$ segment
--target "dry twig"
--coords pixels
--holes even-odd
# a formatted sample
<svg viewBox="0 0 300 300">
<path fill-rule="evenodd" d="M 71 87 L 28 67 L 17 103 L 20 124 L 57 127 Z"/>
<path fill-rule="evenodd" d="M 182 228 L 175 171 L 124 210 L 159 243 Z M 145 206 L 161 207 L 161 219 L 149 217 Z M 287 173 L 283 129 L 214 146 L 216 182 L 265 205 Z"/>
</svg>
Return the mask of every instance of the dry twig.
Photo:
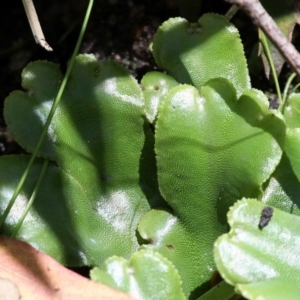
<svg viewBox="0 0 300 300">
<path fill-rule="evenodd" d="M 53 50 L 50 46 L 46 41 L 41 27 L 38 18 L 34 5 L 32 1 L 33 0 L 22 0 L 26 13 L 27 17 L 29 21 L 32 32 L 37 43 L 47 50 L 47 51 L 51 51 Z"/>
</svg>

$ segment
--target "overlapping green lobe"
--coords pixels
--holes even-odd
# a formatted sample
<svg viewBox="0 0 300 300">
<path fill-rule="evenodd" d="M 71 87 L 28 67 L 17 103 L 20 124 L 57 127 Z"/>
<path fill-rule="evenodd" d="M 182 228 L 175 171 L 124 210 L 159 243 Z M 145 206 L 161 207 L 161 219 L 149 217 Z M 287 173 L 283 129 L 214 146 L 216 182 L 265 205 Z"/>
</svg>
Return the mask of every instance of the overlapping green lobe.
<svg viewBox="0 0 300 300">
<path fill-rule="evenodd" d="M 267 205 L 270 205 L 292 214 L 300 215 L 300 184 L 298 179 L 294 172 L 289 159 L 285 153 L 283 153 L 282 158 L 274 173 L 272 175 L 267 182 L 262 196 L 261 201 Z"/>
<path fill-rule="evenodd" d="M 219 77 L 228 79 L 235 87 L 239 96 L 246 90 L 250 88 L 250 83 L 247 66 L 242 44 L 237 29 L 224 16 L 213 14 L 205 14 L 195 24 L 191 24 L 186 20 L 182 18 L 174 18 L 167 21 L 159 28 L 154 38 L 153 45 L 153 55 L 158 65 L 164 69 L 180 83 L 192 84 L 199 89 L 207 80 Z"/>
<path fill-rule="evenodd" d="M 284 116 L 288 127 L 291 128 L 296 128 L 300 127 L 300 94 L 298 93 L 292 93 L 287 99 L 287 103 L 285 104 L 284 111 Z"/>
<path fill-rule="evenodd" d="M 280 114 L 269 110 L 267 100 L 263 94 L 255 90 L 246 91 L 237 102 L 234 86 L 224 79 L 215 79 L 207 82 L 199 91 L 192 86 L 184 85 L 173 88 L 165 98 L 160 107 L 156 123 L 156 150 L 159 186 L 161 193 L 173 210 L 172 214 L 159 211 L 151 211 L 142 217 L 139 227 L 139 231 L 142 237 L 150 243 L 147 247 L 157 249 L 173 262 L 182 276 L 184 292 L 188 294 L 208 280 L 214 267 L 211 250 L 214 240 L 227 229 L 226 216 L 227 210 L 235 201 L 243 196 L 251 197 L 258 195 L 262 183 L 271 175 L 281 158 L 285 128 L 285 124 Z"/>
<path fill-rule="evenodd" d="M 274 208 L 273 214 L 267 226 L 261 229 L 258 226 L 261 216 L 261 212 L 266 205 L 254 199 L 243 199 L 235 203 L 228 214 L 228 219 L 231 229 L 229 233 L 219 237 L 214 246 L 214 256 L 219 271 L 224 279 L 229 283 L 235 286 L 237 291 L 248 299 L 298 299 L 300 288 L 299 281 L 300 268 L 299 259 L 300 255 L 299 246 L 300 239 L 299 232 L 300 220 L 298 216 L 294 216 L 278 209 Z"/>
<path fill-rule="evenodd" d="M 287 100 L 287 104 L 284 110 L 284 115 L 288 128 L 286 136 L 285 145 L 285 152 L 289 159 L 293 170 L 299 181 L 300 181 L 300 136 L 299 138 L 300 130 L 300 109 L 299 111 L 300 105 L 300 94 L 291 94 Z"/>
<path fill-rule="evenodd" d="M 179 84 L 174 78 L 170 76 L 156 71 L 152 71 L 154 72 L 149 72 L 142 77 L 141 83 L 143 88 L 143 92 L 145 100 L 145 114 L 149 122 L 153 123 L 156 117 L 159 104 L 170 89 Z"/>
<path fill-rule="evenodd" d="M 145 140 L 143 124 L 143 99 L 142 92 L 136 81 L 124 69 L 114 62 L 99 63 L 93 55 L 82 55 L 77 58 L 67 86 L 49 129 L 47 137 L 39 155 L 55 161 L 57 167 L 52 166 L 57 174 L 56 185 L 50 184 L 48 176 L 44 179 L 45 183 L 39 192 L 33 208 L 38 215 L 37 207 L 42 206 L 52 215 L 59 217 L 65 225 L 60 228 L 57 227 L 58 218 L 46 218 L 41 216 L 33 221 L 26 218 L 17 237 L 26 240 L 24 232 L 30 232 L 37 237 L 29 241 L 47 253 L 59 259 L 70 254 L 68 244 L 75 240 L 78 245 L 71 250 L 82 255 L 66 262 L 74 265 L 99 263 L 112 254 L 128 257 L 138 246 L 135 234 L 137 223 L 142 214 L 149 209 L 149 204 L 140 187 L 148 184 L 140 181 L 141 173 L 146 171 L 147 161 L 143 161 L 145 171 L 140 171 L 140 162 Z M 23 85 L 29 92 L 16 91 L 10 94 L 5 103 L 5 117 L 11 132 L 24 148 L 30 151 L 34 149 L 62 77 L 57 67 L 49 62 L 35 62 L 27 66 L 23 72 Z M 12 178 L 18 178 L 26 165 L 19 166 L 19 158 L 2 157 L 0 162 L 5 165 L 9 159 Z M 1 192 L 5 197 L 1 204 L 2 212 L 6 206 L 16 185 L 16 179 L 9 186 L 1 184 Z M 7 179 L 6 168 L 0 168 L 1 183 Z M 5 230 L 9 233 L 14 225 L 7 221 Z M 38 178 L 38 164 L 32 174 L 32 178 Z M 50 239 L 45 232 L 52 230 L 54 237 Z M 73 183 L 65 186 L 65 178 Z M 31 186 L 27 183 L 24 189 L 31 190 Z M 36 222 L 34 229 L 30 228 L 31 222 Z M 80 191 L 74 194 L 73 185 Z M 62 250 L 59 255 L 53 248 Z M 18 210 L 23 210 L 24 206 L 14 208 Z M 63 237 L 59 242 L 55 235 Z M 28 201 L 29 192 L 23 201 Z M 28 161 L 28 157 L 23 157 L 22 161 Z M 11 220 L 10 214 L 7 220 Z"/>
<path fill-rule="evenodd" d="M 263 202 L 283 210 L 290 213 L 300 215 L 300 209 L 300 163 L 299 159 L 300 155 L 300 141 L 299 137 L 300 129 L 300 98 L 298 93 L 292 93 L 287 100 L 284 109 L 284 117 L 287 127 L 282 159 L 276 170 L 270 179 L 265 189 L 262 199 Z"/>
<path fill-rule="evenodd" d="M 57 260 L 66 264 L 85 264 L 92 261 L 97 251 L 93 246 L 94 243 L 101 243 L 101 239 L 93 236 L 95 225 L 99 223 L 97 215 L 89 213 L 93 208 L 91 204 L 77 180 L 51 162 L 48 167 L 38 195 L 33 207 L 28 213 L 23 224 L 20 228 L 17 236 L 30 243 L 44 252 L 49 253 Z M 1 210 L 3 211 L 6 207 L 16 186 L 17 181 L 25 170 L 29 157 L 27 156 L 10 155 L 0 159 L 0 165 L 1 187 L 0 191 L 1 201 Z M 44 159 L 36 159 L 21 194 L 12 208 L 5 224 L 4 233 L 9 235 L 20 219 L 24 211 L 33 191 L 41 171 Z M 85 219 L 85 215 L 89 215 L 89 219 Z"/>
<path fill-rule="evenodd" d="M 181 281 L 178 272 L 172 263 L 167 259 L 158 253 L 150 250 L 144 249 L 134 253 L 128 261 L 121 257 L 114 256 L 107 259 L 102 268 L 94 268 L 91 272 L 91 279 L 127 293 L 134 297 L 135 299 L 146 300 L 154 300 L 169 299 L 180 300 L 185 298 L 181 288 Z"/>
</svg>

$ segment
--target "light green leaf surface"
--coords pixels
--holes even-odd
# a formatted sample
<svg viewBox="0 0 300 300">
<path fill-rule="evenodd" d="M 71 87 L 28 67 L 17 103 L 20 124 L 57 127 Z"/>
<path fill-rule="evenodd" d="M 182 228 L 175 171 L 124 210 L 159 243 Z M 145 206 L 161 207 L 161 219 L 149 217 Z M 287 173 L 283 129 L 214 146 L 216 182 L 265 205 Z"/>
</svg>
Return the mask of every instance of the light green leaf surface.
<svg viewBox="0 0 300 300">
<path fill-rule="evenodd" d="M 292 168 L 300 183 L 300 93 L 293 93 L 288 97 L 286 106 L 284 110 L 284 115 L 288 128 L 285 141 L 285 145 L 284 149 L 286 154 L 290 161 Z"/>
<path fill-rule="evenodd" d="M 254 199 L 244 199 L 235 203 L 228 214 L 228 219 L 231 229 L 229 233 L 219 237 L 214 246 L 214 256 L 219 271 L 224 279 L 229 283 L 235 286 L 237 291 L 248 299 L 260 299 L 273 300 L 288 299 L 295 300 L 299 298 L 300 288 L 300 252 L 299 248 L 300 238 L 299 232 L 300 222 L 300 218 L 274 208 L 273 215 L 268 225 L 261 230 L 258 226 L 261 216 L 261 212 L 266 205 Z"/>
<path fill-rule="evenodd" d="M 281 161 L 271 178 L 269 180 L 262 197 L 262 201 L 267 204 L 273 206 L 290 213 L 300 215 L 300 163 L 299 159 L 300 155 L 300 112 L 300 99 L 299 94 L 293 93 L 288 97 L 284 111 L 284 118 L 288 128 L 287 127 L 284 149 L 284 153 Z"/>
<path fill-rule="evenodd" d="M 149 243 L 148 247 L 159 251 L 174 263 L 182 278 L 184 291 L 187 295 L 197 288 L 199 293 L 208 287 L 206 283 L 215 268 L 212 255 L 212 246 L 215 239 L 227 230 L 226 214 L 228 209 L 235 201 L 243 196 L 252 197 L 259 194 L 261 184 L 268 179 L 279 162 L 282 154 L 281 146 L 284 138 L 285 124 L 280 114 L 275 111 L 268 110 L 268 102 L 263 94 L 255 90 L 249 90 L 237 101 L 234 88 L 224 79 L 216 79 L 210 81 L 201 88 L 200 92 L 192 86 L 184 85 L 173 88 L 165 98 L 160 107 L 156 123 L 156 149 L 159 185 L 162 195 L 171 207 L 174 212 L 151 211 L 143 216 L 139 225 L 139 234 Z"/>
<path fill-rule="evenodd" d="M 27 217 L 17 237 L 27 241 L 25 233 L 33 221 L 31 232 L 38 238 L 29 240 L 32 244 L 66 264 L 63 256 L 69 256 L 69 245 L 75 239 L 77 244 L 72 251 L 82 254 L 81 256 L 66 263 L 76 265 L 100 263 L 113 254 L 128 257 L 138 246 L 135 231 L 140 218 L 149 208 L 149 203 L 140 186 L 149 194 L 156 195 L 147 185 L 145 171 L 151 178 L 153 169 L 147 168 L 149 155 L 143 158 L 142 153 L 145 142 L 143 111 L 143 95 L 138 83 L 120 66 L 113 62 L 98 62 L 93 55 L 81 55 L 77 58 L 67 86 L 49 129 L 45 144 L 39 154 L 52 160 L 57 164 L 57 186 L 53 188 L 48 187 L 40 190 L 33 208 L 41 206 L 51 214 L 59 216 L 57 220 L 41 217 L 34 221 Z M 34 149 L 62 76 L 54 64 L 46 62 L 36 62 L 28 65 L 23 72 L 23 85 L 27 92 L 16 91 L 10 94 L 5 103 L 5 118 L 12 134 L 23 147 L 30 151 Z M 25 165 L 20 166 L 17 157 L 14 161 L 7 157 L 1 157 L 1 165 L 10 162 L 11 178 L 15 178 L 8 187 L 7 168 L 0 168 L 0 192 L 6 195 L 1 202 L 1 212 L 5 209 Z M 70 177 L 76 184 L 81 193 L 74 193 L 72 186 L 65 186 L 65 176 Z M 11 213 L 5 225 L 5 230 L 8 234 L 13 228 Z M 24 205 L 28 200 L 28 193 L 21 204 L 13 209 L 24 210 Z M 49 238 L 45 232 L 53 230 L 53 238 Z M 57 227 L 58 219 L 62 220 L 62 228 Z M 53 252 L 53 247 L 61 250 L 61 253 Z M 69 219 L 72 215 L 81 217 L 77 219 Z M 23 189 L 31 190 L 27 183 Z M 44 185 L 50 180 L 46 177 Z M 33 179 L 38 175 L 35 171 Z M 62 234 L 64 239 L 58 239 Z"/>
<path fill-rule="evenodd" d="M 286 133 L 285 144 L 284 150 L 290 161 L 292 169 L 300 182 L 300 127 L 298 128 L 288 128 Z"/>
<path fill-rule="evenodd" d="M 91 279 L 119 290 L 128 293 L 136 299 L 143 300 L 155 300 L 168 299 L 181 300 L 185 299 L 184 295 L 181 288 L 181 281 L 177 270 L 171 262 L 157 252 L 149 250 L 140 250 L 132 255 L 129 261 L 125 260 L 124 258 L 115 256 L 111 257 L 106 260 L 102 269 L 98 268 L 94 268 L 91 272 Z"/>
<path fill-rule="evenodd" d="M 93 207 L 77 180 L 64 171 L 52 162 L 48 167 L 37 198 L 32 209 L 30 209 L 23 224 L 20 229 L 17 236 L 31 244 L 44 252 L 49 253 L 59 261 L 69 264 L 85 264 L 93 258 L 97 251 L 94 247 L 94 243 L 101 243 L 101 238 L 96 236 L 90 229 L 98 223 L 98 215 L 89 213 L 89 211 L 93 211 Z M 0 206 L 3 211 L 11 197 L 18 181 L 27 164 L 29 159 L 29 155 L 11 155 L 0 158 L 0 168 L 1 184 L 0 195 L 1 199 Z M 10 213 L 6 222 L 4 231 L 8 236 L 21 217 L 37 181 L 43 165 L 43 159 L 36 159 L 25 185 Z M 89 219 L 85 219 L 85 214 L 89 215 Z"/>
<path fill-rule="evenodd" d="M 153 123 L 156 117 L 158 108 L 160 102 L 170 89 L 179 83 L 172 77 L 157 71 L 149 72 L 145 74 L 141 81 L 141 84 L 143 88 L 143 92 L 145 100 L 145 113 L 147 118 L 150 123 Z"/>
<path fill-rule="evenodd" d="M 296 128 L 300 127 L 300 94 L 298 93 L 292 93 L 288 98 L 284 110 L 284 116 L 288 127 L 291 128 Z"/>
<path fill-rule="evenodd" d="M 158 65 L 164 69 L 180 83 L 185 83 L 194 85 L 198 90 L 206 81 L 218 77 L 227 78 L 235 87 L 239 96 L 246 90 L 250 88 L 250 83 L 247 65 L 241 41 L 237 29 L 224 16 L 213 14 L 205 14 L 195 24 L 191 24 L 186 20 L 182 18 L 174 18 L 164 22 L 158 30 L 154 38 L 153 45 L 153 54 Z"/>
<path fill-rule="evenodd" d="M 284 152 L 281 160 L 275 171 L 270 178 L 265 186 L 261 201 L 267 205 L 270 205 L 292 214 L 300 215 L 300 183 L 293 170 L 289 159 Z"/>
</svg>

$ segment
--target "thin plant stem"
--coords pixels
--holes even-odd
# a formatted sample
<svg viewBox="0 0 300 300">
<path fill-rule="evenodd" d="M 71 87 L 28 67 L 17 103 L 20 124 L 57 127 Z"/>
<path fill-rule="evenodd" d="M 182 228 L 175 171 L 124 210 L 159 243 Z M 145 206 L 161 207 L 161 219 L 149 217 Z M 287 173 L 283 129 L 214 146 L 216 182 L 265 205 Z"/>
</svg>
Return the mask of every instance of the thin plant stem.
<svg viewBox="0 0 300 300">
<path fill-rule="evenodd" d="M 231 4 L 235 4 L 239 6 L 243 10 L 247 13 L 260 29 L 267 35 L 269 39 L 279 51 L 285 59 L 291 66 L 300 77 L 300 55 L 296 48 L 291 44 L 287 38 L 278 27 L 274 20 L 272 18 L 266 11 L 262 5 L 259 0 L 224 0 Z"/>
<path fill-rule="evenodd" d="M 260 31 L 261 40 L 265 53 L 266 56 L 269 63 L 272 74 L 274 81 L 277 94 L 280 103 L 280 107 L 282 105 L 283 101 L 281 92 L 279 84 L 277 75 L 273 61 L 271 56 L 269 47 L 265 36 L 264 32 Z"/>
<path fill-rule="evenodd" d="M 50 110 L 48 117 L 44 126 L 40 137 L 36 147 L 21 178 L 8 205 L 0 219 L 0 229 L 5 221 L 20 192 L 24 184 L 29 173 L 29 171 L 47 134 L 48 128 L 51 122 L 64 90 L 66 86 L 68 80 L 75 61 L 75 57 L 77 56 L 87 25 L 90 15 L 94 1 L 95 0 L 89 0 L 89 4 L 86 13 L 82 26 L 75 48 L 69 65 L 58 92 Z"/>
<path fill-rule="evenodd" d="M 238 12 L 239 8 L 237 5 L 233 4 L 227 12 L 226 11 L 225 17 L 229 19 L 229 20 Z"/>
<path fill-rule="evenodd" d="M 22 214 L 22 215 L 17 224 L 11 236 L 14 237 L 17 235 L 19 229 L 23 223 L 23 222 L 32 206 L 41 185 L 47 169 L 49 162 L 49 160 L 44 160 L 44 161 L 39 177 L 34 189 L 34 190 L 28 203 L 25 209 Z"/>
<path fill-rule="evenodd" d="M 283 94 L 283 100 L 282 104 L 279 108 L 279 111 L 280 109 L 281 113 L 284 113 L 284 108 L 285 110 L 286 103 L 288 96 L 288 90 L 290 87 L 292 81 L 296 76 L 297 74 L 296 73 L 292 73 L 289 77 L 286 83 Z"/>
<path fill-rule="evenodd" d="M 204 294 L 200 297 L 196 299 L 199 300 L 210 300 L 214 299 L 223 300 L 228 300 L 232 298 L 235 294 L 235 292 L 234 287 L 228 284 L 224 281 L 222 281 Z"/>
<path fill-rule="evenodd" d="M 292 89 L 291 93 L 297 92 L 295 91 L 300 87 L 300 83 L 299 83 Z"/>
</svg>

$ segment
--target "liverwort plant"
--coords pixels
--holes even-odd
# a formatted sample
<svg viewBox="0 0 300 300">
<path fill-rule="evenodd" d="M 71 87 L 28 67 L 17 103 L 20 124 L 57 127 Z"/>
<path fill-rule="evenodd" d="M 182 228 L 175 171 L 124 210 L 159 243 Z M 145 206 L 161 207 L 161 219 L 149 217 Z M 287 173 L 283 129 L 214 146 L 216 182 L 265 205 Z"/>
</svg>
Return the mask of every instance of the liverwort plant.
<svg viewBox="0 0 300 300">
<path fill-rule="evenodd" d="M 246 63 L 237 31 L 225 18 L 213 15 L 204 15 L 193 28 L 183 19 L 172 19 L 163 24 L 154 38 L 153 47 L 155 60 L 180 82 L 185 84 L 174 87 L 164 96 L 159 106 L 156 120 L 155 145 L 159 185 L 162 195 L 172 208 L 172 213 L 161 210 L 152 210 L 143 217 L 139 225 L 139 232 L 148 243 L 145 247 L 157 250 L 173 261 L 183 278 L 188 278 L 182 285 L 187 294 L 196 289 L 204 290 L 207 286 L 203 285 L 215 267 L 211 254 L 211 246 L 216 237 L 227 228 L 224 212 L 242 195 L 259 195 L 261 186 L 273 172 L 281 157 L 285 127 L 283 119 L 277 111 L 269 111 L 266 97 L 259 91 L 250 89 Z M 176 38 L 182 41 L 176 48 Z M 221 59 L 219 49 L 223 49 L 224 54 Z M 211 36 L 218 37 L 215 44 Z M 203 287 L 198 287 L 201 280 Z M 157 83 L 161 80 L 158 76 Z"/>
<path fill-rule="evenodd" d="M 142 113 L 142 92 L 136 81 L 122 68 L 114 62 L 98 63 L 93 55 L 81 55 L 76 60 L 67 87 L 48 130 L 48 135 L 41 148 L 38 155 L 54 162 L 49 166 L 39 192 L 44 200 L 39 201 L 38 196 L 18 232 L 17 237 L 27 236 L 26 240 L 40 245 L 42 250 L 66 264 L 74 265 L 97 264 L 114 253 L 126 257 L 138 247 L 135 233 L 138 220 L 149 208 L 148 201 L 139 184 L 140 155 L 145 141 Z M 43 127 L 42 121 L 47 117 L 53 96 L 56 95 L 62 75 L 55 64 L 47 62 L 37 62 L 28 65 L 23 72 L 23 86 L 29 90 L 27 94 L 20 92 L 14 92 L 7 99 L 5 109 L 6 120 L 15 136 L 27 151 L 33 150 Z M 18 207 L 25 204 L 24 197 L 32 191 L 42 160 L 36 160 L 29 176 L 31 182 L 26 182 L 22 197 L 18 198 L 8 217 L 9 222 L 4 225 L 5 232 L 12 231 L 22 212 Z M 9 160 L 17 160 L 15 168 L 8 168 L 20 176 L 28 157 L 10 156 Z M 33 125 L 27 128 L 13 125 L 16 114 L 19 114 L 18 121 L 31 120 Z M 22 97 L 22 104 L 15 108 L 20 96 Z M 24 138 L 29 130 L 31 138 Z M 7 182 L 11 184 L 12 178 L 7 177 Z M 1 170 L 7 170 L 8 166 L 2 166 Z M 7 201 L 11 194 L 6 192 Z M 98 101 L 104 97 L 105 101 Z M 37 226 L 35 232 L 33 224 Z"/>
<path fill-rule="evenodd" d="M 299 294 L 299 225 L 300 219 L 299 200 L 299 153 L 300 146 L 299 139 L 299 126 L 300 122 L 299 107 L 300 102 L 299 93 L 294 92 L 298 85 L 293 90 L 289 96 L 288 91 L 296 74 L 292 74 L 288 80 L 282 96 L 279 89 L 277 76 L 273 64 L 266 50 L 279 95 L 280 103 L 279 109 L 283 115 L 287 125 L 282 158 L 275 171 L 266 183 L 262 195 L 257 199 L 243 199 L 237 202 L 230 210 L 227 217 L 231 228 L 229 233 L 218 238 L 214 245 L 214 256 L 217 267 L 223 277 L 229 284 L 234 285 L 237 292 L 248 299 L 255 299 L 259 298 L 268 299 L 297 299 Z M 257 230 L 257 224 L 260 225 L 260 219 L 266 209 L 271 209 L 270 219 L 266 228 L 259 228 L 261 232 Z"/>
<path fill-rule="evenodd" d="M 91 272 L 92 279 L 129 293 L 139 299 L 195 299 L 210 289 L 209 281 L 216 267 L 228 283 L 236 286 L 238 292 L 252 300 L 261 295 L 267 297 L 270 289 L 276 283 L 283 288 L 290 273 L 298 280 L 298 265 L 289 266 L 286 262 L 287 253 L 295 250 L 295 259 L 299 257 L 296 247 L 298 242 L 295 230 L 298 218 L 280 210 L 291 211 L 297 204 L 292 195 L 294 189 L 299 189 L 298 147 L 299 139 L 298 94 L 284 95 L 280 111 L 269 109 L 268 99 L 261 91 L 251 88 L 247 65 L 238 31 L 225 17 L 214 14 L 205 14 L 194 25 L 181 18 L 173 18 L 163 23 L 155 35 L 152 48 L 156 63 L 168 73 L 152 72 L 145 75 L 140 84 L 122 67 L 114 61 L 98 62 L 92 54 L 77 55 L 68 81 L 45 137 L 29 172 L 29 176 L 14 204 L 6 210 L 20 177 L 30 160 L 30 155 L 0 157 L 0 212 L 8 211 L 3 220 L 2 232 L 26 241 L 68 266 L 96 266 Z M 63 76 L 57 66 L 47 61 L 38 61 L 29 64 L 22 73 L 22 84 L 25 91 L 14 91 L 6 98 L 4 113 L 11 134 L 29 152 L 34 152 L 54 99 L 58 92 Z M 259 228 L 261 213 L 265 205 L 274 206 L 274 215 L 265 228 Z M 269 250 L 288 237 L 292 244 L 278 252 Z M 22 214 L 34 190 L 35 200 L 24 218 Z M 293 185 L 286 188 L 283 173 L 293 178 Z M 255 289 L 260 283 L 275 278 L 265 289 Z M 232 295 L 232 290 L 223 284 L 227 299 Z M 42 169 L 44 174 L 37 191 L 36 184 Z M 228 229 L 226 215 L 229 209 L 228 220 L 232 230 L 224 236 Z M 284 218 L 294 220 L 293 226 L 288 226 Z M 271 267 L 266 270 L 265 261 Z"/>
</svg>

